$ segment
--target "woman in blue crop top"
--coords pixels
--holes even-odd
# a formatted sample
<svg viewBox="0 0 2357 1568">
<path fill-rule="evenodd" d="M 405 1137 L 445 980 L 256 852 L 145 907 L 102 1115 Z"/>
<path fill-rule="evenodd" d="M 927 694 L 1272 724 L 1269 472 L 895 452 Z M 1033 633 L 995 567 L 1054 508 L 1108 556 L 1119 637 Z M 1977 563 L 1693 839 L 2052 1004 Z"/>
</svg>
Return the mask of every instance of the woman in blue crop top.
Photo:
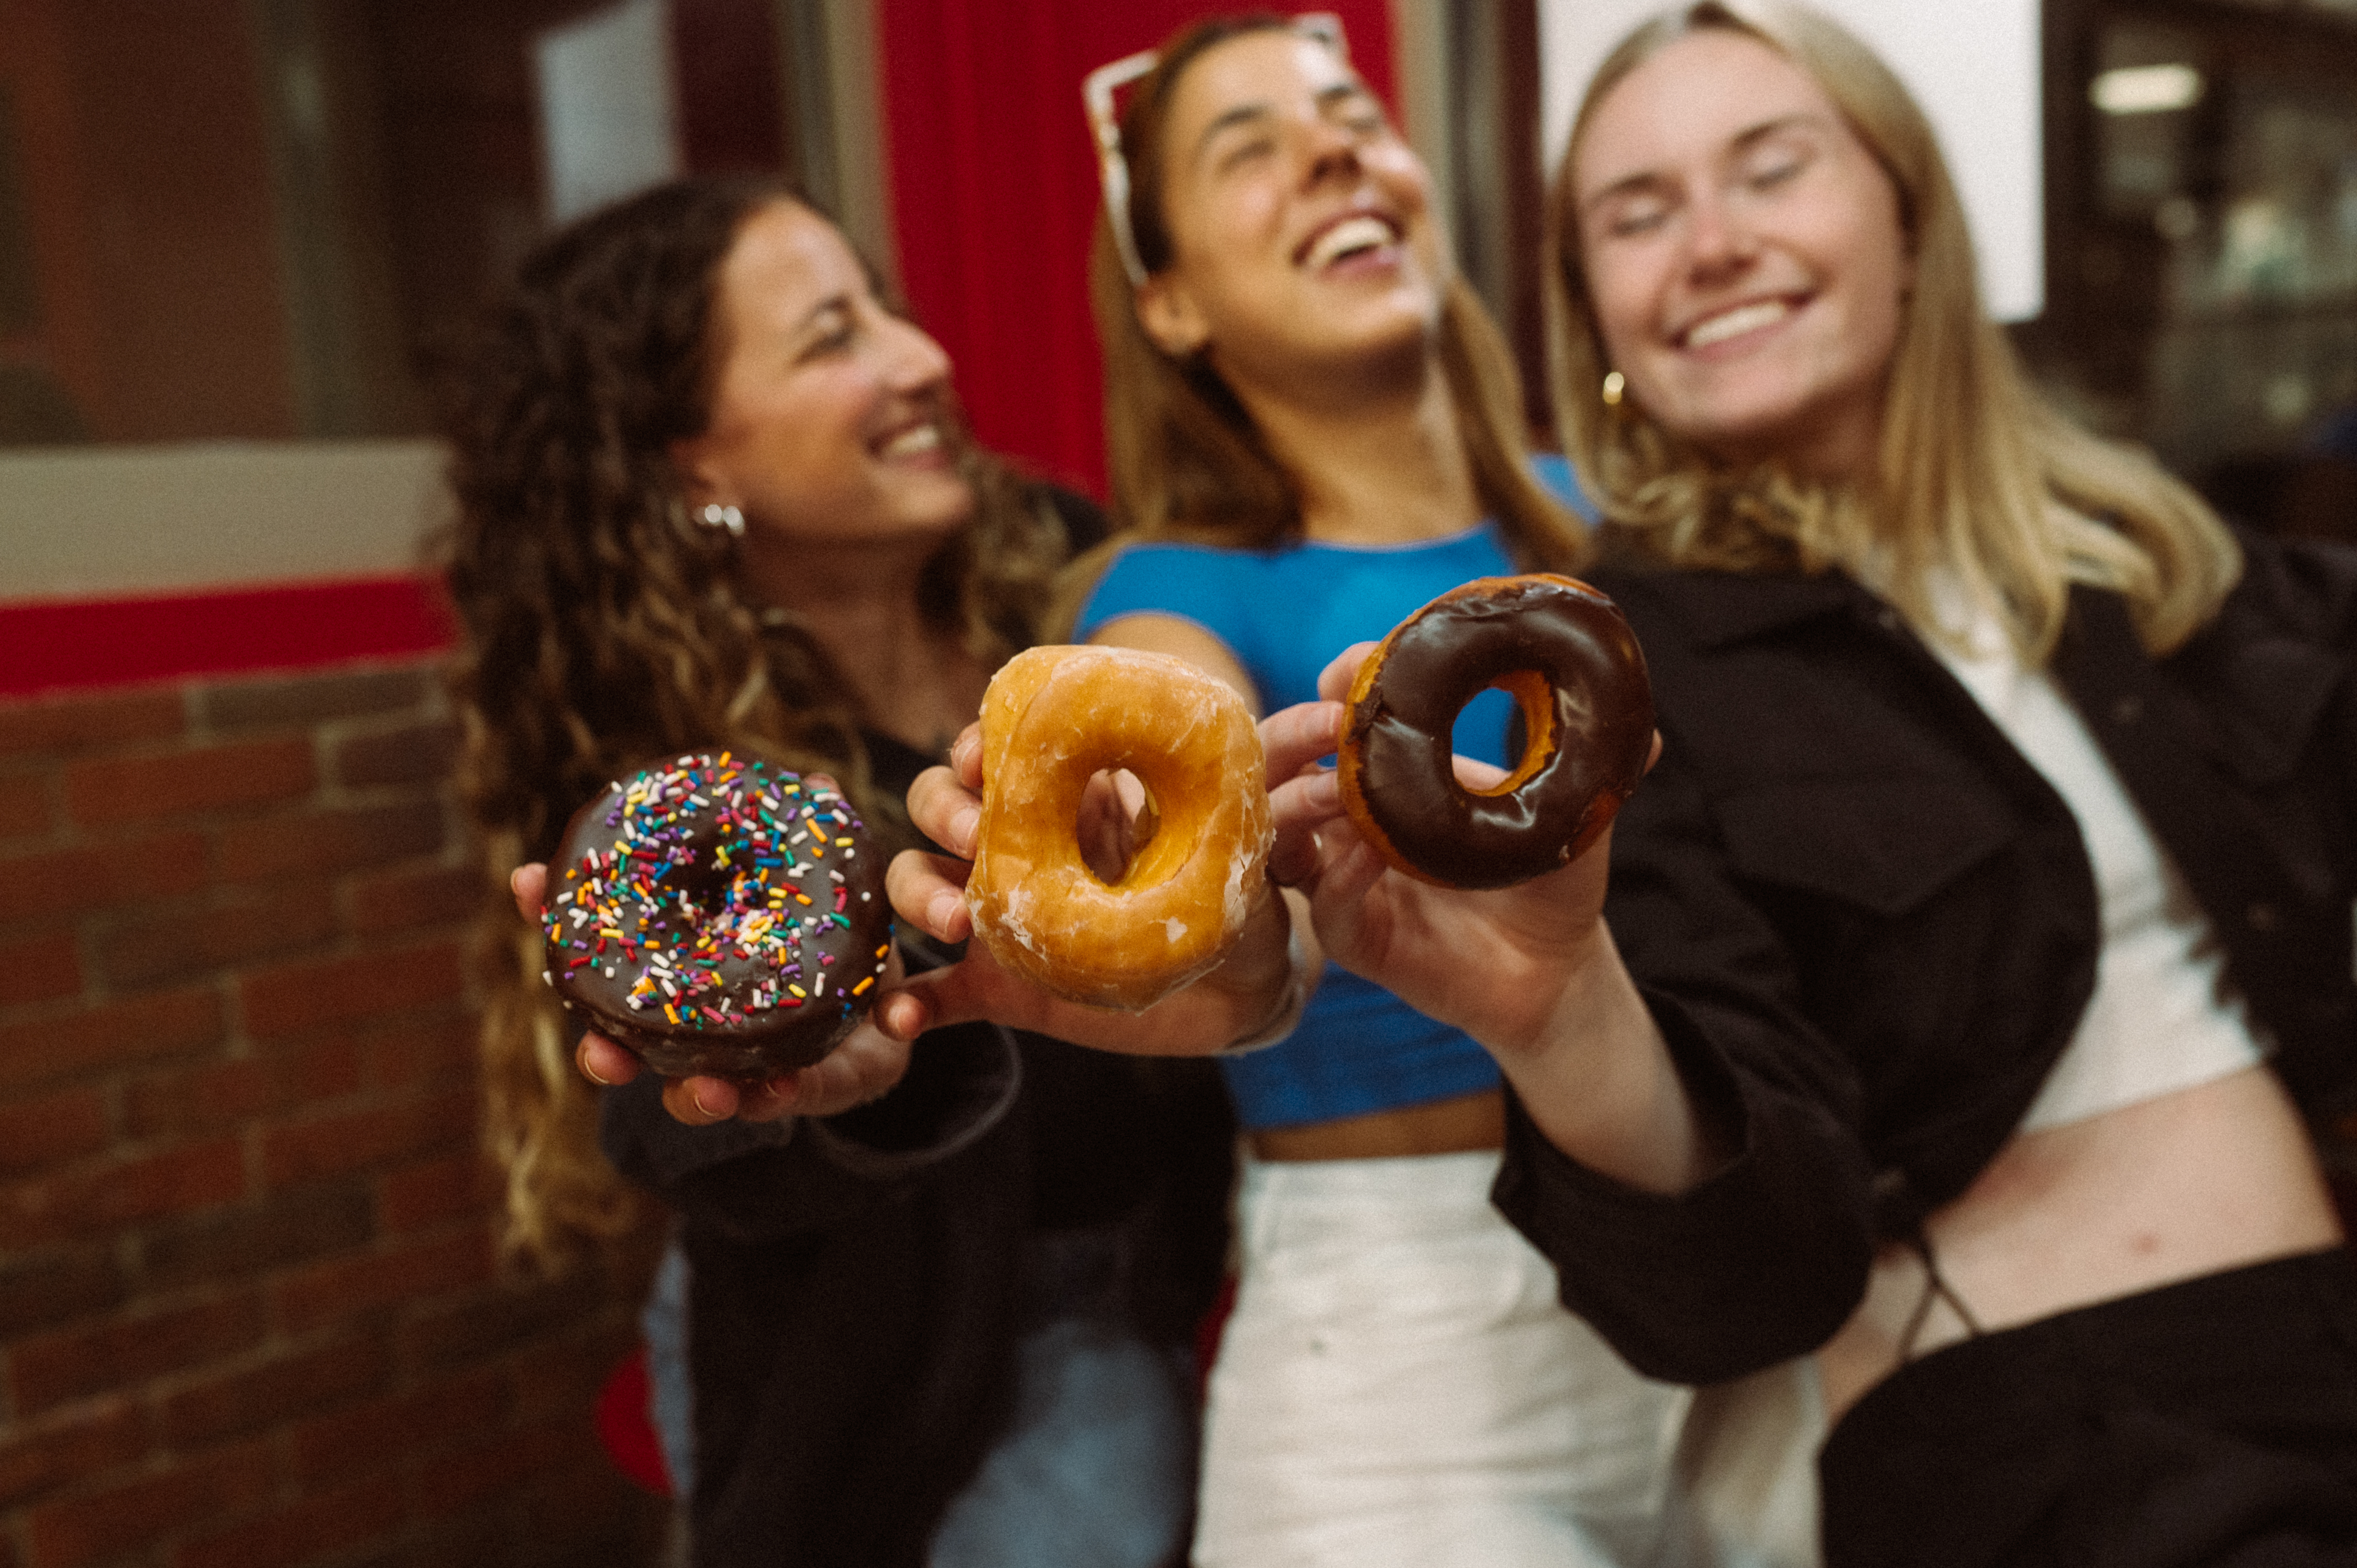
<svg viewBox="0 0 2357 1568">
<path fill-rule="evenodd" d="M 1123 102 L 1093 265 L 1115 499 L 1130 532 L 1076 572 L 1075 638 L 1178 654 L 1229 680 L 1264 714 L 1315 697 L 1318 671 L 1346 646 L 1383 633 L 1427 600 L 1472 578 L 1581 561 L 1582 525 L 1531 476 L 1512 363 L 1469 288 L 1453 274 L 1423 168 L 1326 32 L 1258 20 L 1202 25 L 1176 38 Z M 1241 1286 L 1211 1380 L 1198 1564 L 1610 1564 L 1652 1555 L 1685 1393 L 1640 1379 L 1557 1302 L 1552 1269 L 1489 1205 L 1504 1126 L 1499 1069 L 1478 1043 L 1329 964 L 1297 1029 L 1283 1041 L 1222 1060 L 1248 1143 L 1240 1197 Z M 1502 764 L 1510 704 L 1500 693 L 1467 710 L 1460 749 Z"/>
</svg>

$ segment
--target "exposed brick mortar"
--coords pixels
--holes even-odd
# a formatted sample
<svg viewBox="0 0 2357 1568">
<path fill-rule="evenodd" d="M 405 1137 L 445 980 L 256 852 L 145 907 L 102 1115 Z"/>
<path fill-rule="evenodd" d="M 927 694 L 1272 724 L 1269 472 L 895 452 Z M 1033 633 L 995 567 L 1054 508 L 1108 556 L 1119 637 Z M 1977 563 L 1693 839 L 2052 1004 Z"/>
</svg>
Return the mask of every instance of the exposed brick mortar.
<svg viewBox="0 0 2357 1568">
<path fill-rule="evenodd" d="M 133 1003 L 157 993 L 107 971 L 107 933 L 134 931 L 160 910 L 201 918 L 218 896 L 221 843 L 231 827 L 428 803 L 442 832 L 431 853 L 301 874 L 322 882 L 336 918 L 318 939 L 170 982 L 165 994 L 205 997 L 210 1036 L 167 1058 L 104 1049 L 71 1075 L 0 1090 L 0 1105 L 70 1090 L 103 1106 L 104 1146 L 85 1156 L 87 1131 L 57 1147 L 70 1161 L 38 1171 L 42 1181 L 102 1174 L 111 1164 L 231 1139 L 244 1197 L 191 1212 L 135 1217 L 46 1248 L 62 1262 L 35 1282 L 67 1292 L 46 1316 L 35 1298 L 26 1344 L 52 1347 L 44 1378 L 51 1393 L 106 1371 L 59 1361 L 70 1341 L 197 1303 L 258 1300 L 260 1315 L 233 1348 L 124 1381 L 120 1391 L 154 1428 L 171 1401 L 216 1388 L 223 1403 L 197 1402 L 188 1434 L 237 1415 L 240 1402 L 308 1399 L 304 1373 L 273 1369 L 345 1343 L 389 1347 L 370 1391 L 224 1441 L 199 1440 L 81 1477 L 39 1504 L 0 1506 L 0 1568 L 36 1568 L 40 1541 L 103 1541 L 108 1568 L 231 1561 L 242 1542 L 314 1540 L 304 1563 L 420 1568 L 456 1553 L 501 1568 L 550 1556 L 550 1520 L 568 1526 L 575 1542 L 609 1541 L 630 1495 L 596 1461 L 588 1403 L 610 1360 L 630 1342 L 642 1264 L 551 1290 L 501 1281 L 488 1264 L 459 1268 L 468 1249 L 488 1249 L 495 1183 L 468 1191 L 462 1162 L 474 1156 L 451 1020 L 473 998 L 464 965 L 440 1001 L 399 990 L 392 1007 L 257 1040 L 244 1010 L 245 980 L 264 971 L 436 949 L 461 940 L 476 906 L 431 883 L 434 871 L 472 874 L 477 862 L 449 778 L 354 785 L 339 769 L 347 746 L 447 722 L 450 707 L 429 660 L 373 667 L 416 682 L 399 703 L 400 679 L 359 687 L 367 710 L 296 723 L 226 722 L 216 682 L 183 682 L 172 693 L 181 732 L 166 746 L 151 704 L 135 738 L 0 757 L 8 785 L 39 791 L 36 831 L 0 843 L 5 857 L 183 846 L 109 884 L 82 879 L 45 925 L 0 916 L 0 941 L 69 934 L 80 991 L 33 1008 L 0 1007 L 0 1026 Z M 307 736 L 312 788 L 269 801 L 204 806 L 164 819 L 81 825 L 67 813 L 66 766 L 290 739 Z M 316 1187 L 355 1181 L 370 1192 L 364 1223 L 285 1206 L 310 1186 L 268 1191 L 271 1133 L 348 1115 L 389 1117 L 382 1153 L 362 1168 L 307 1179 Z M 402 1401 L 430 1412 L 461 1389 L 500 1391 L 454 1448 L 353 1455 L 341 1470 L 306 1479 L 305 1430 Z M 187 1516 L 154 1520 L 135 1542 L 110 1524 L 112 1502 L 180 1494 L 187 1475 L 218 1476 L 231 1455 L 267 1466 L 274 1479 L 222 1510 L 192 1498 Z M 313 1289 L 314 1321 L 289 1324 L 278 1308 L 278 1285 L 331 1264 L 431 1260 L 437 1285 L 393 1296 L 378 1280 L 356 1275 L 352 1309 L 338 1312 L 328 1274 Z M 303 1534 L 323 1492 L 376 1498 L 374 1476 L 398 1486 L 405 1516 L 365 1542 Z M 490 1489 L 450 1474 L 456 1455 L 478 1444 L 538 1456 Z M 0 1445 L 26 1432 L 13 1403 L 18 1344 L 0 1344 Z M 352 904 L 371 886 L 404 897 L 396 923 L 364 930 Z M 251 717 L 283 701 L 292 712 L 319 697 L 291 678 L 237 712 Z M 217 1098 L 191 1115 L 173 1115 L 155 1095 L 199 1086 Z M 297 1058 L 278 1079 L 221 1079 L 219 1067 Z M 106 718 L 61 716 L 59 732 L 100 736 Z M 403 1132 L 403 1106 L 438 1106 Z M 389 1220 L 386 1195 L 399 1188 L 406 1213 Z M 573 1545 L 568 1560 L 624 1560 Z M 533 1473 L 540 1463 L 568 1467 L 570 1480 Z M 377 753 L 370 777 L 399 773 Z"/>
</svg>

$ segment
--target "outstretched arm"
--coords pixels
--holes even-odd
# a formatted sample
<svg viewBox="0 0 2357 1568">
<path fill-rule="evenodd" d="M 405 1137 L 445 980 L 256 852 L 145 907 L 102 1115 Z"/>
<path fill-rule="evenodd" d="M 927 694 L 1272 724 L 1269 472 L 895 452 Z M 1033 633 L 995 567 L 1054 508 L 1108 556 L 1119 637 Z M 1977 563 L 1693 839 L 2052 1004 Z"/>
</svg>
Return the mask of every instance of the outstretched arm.
<svg viewBox="0 0 2357 1568">
<path fill-rule="evenodd" d="M 1291 969 L 1288 950 L 1294 917 L 1287 902 L 1273 890 L 1258 901 L 1235 947 L 1213 972 L 1142 1013 L 1129 1014 L 1062 1000 L 997 966 L 982 942 L 970 942 L 961 962 L 915 977 L 878 1000 L 874 1017 L 886 1033 L 905 1040 L 926 1029 L 981 1017 L 1096 1048 L 1142 1055 L 1208 1055 L 1257 1033 L 1284 1004 Z M 963 891 L 980 822 L 981 748 L 978 726 L 969 726 L 952 746 L 952 765 L 920 774 L 909 796 L 911 821 L 947 854 L 902 852 L 888 872 L 888 891 L 897 915 L 940 941 L 963 943 L 974 934 Z"/>
<path fill-rule="evenodd" d="M 1538 1128 L 1560 1149 L 1590 1168 L 1641 1190 L 1670 1194 L 1691 1187 L 1723 1162 L 1727 1153 L 1721 1133 L 1695 1111 L 1659 1028 L 1623 965 L 1601 915 L 1609 860 L 1610 832 L 1562 870 L 1503 890 L 1463 890 L 1432 886 L 1391 868 L 1344 813 L 1337 777 L 1329 770 L 1298 767 L 1272 791 L 1278 832 L 1272 864 L 1277 878 L 1305 892 L 1326 954 L 1437 1019 L 1463 1029 L 1491 1051 Z M 1275 716 L 1298 731 L 1297 757 L 1302 762 L 1331 751 L 1340 734 L 1343 694 L 1372 644 L 1346 650 L 1321 676 L 1320 690 L 1329 700 Z"/>
</svg>

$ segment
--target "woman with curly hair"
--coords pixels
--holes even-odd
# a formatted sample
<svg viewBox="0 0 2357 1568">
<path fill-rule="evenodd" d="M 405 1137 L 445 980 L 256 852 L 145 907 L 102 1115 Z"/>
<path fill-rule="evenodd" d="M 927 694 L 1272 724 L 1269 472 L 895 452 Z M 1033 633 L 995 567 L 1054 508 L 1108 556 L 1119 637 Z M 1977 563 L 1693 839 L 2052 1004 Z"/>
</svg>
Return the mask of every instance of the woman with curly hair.
<svg viewBox="0 0 2357 1568">
<path fill-rule="evenodd" d="M 509 1244 L 549 1262 L 630 1227 L 640 1207 L 624 1176 L 679 1211 L 694 1400 L 689 1513 L 696 1563 L 1168 1563 L 1183 1548 L 1193 1465 L 1185 1343 L 1217 1283 L 1228 1139 L 1216 1085 L 982 1025 L 940 1031 L 910 1048 L 866 1026 L 818 1066 L 750 1090 L 704 1078 L 662 1083 L 598 1036 L 573 1039 L 544 985 L 533 907 L 568 814 L 620 771 L 662 755 L 715 746 L 834 777 L 892 849 L 916 844 L 899 798 L 974 713 L 992 670 L 1028 642 L 1052 573 L 1095 525 L 1084 503 L 1019 478 L 965 439 L 939 346 L 886 304 L 836 228 L 781 184 L 730 179 L 667 185 L 579 221 L 535 252 L 489 332 L 452 424 L 460 513 L 448 573 L 467 635 L 455 682 L 467 728 L 466 794 L 502 890 L 486 915 L 491 996 L 483 1035 L 490 1140 L 507 1174 Z"/>
</svg>

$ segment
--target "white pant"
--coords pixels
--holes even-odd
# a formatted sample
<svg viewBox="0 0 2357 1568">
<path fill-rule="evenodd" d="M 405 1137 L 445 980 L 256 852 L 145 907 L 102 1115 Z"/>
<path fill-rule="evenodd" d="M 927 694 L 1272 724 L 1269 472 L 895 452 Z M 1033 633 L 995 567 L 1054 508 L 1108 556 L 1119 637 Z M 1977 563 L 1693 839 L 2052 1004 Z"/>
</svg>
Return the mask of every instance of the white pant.
<svg viewBox="0 0 2357 1568">
<path fill-rule="evenodd" d="M 1243 1256 L 1239 1294 L 1211 1381 L 1196 1564 L 1200 1568 L 1598 1568 L 1646 1563 L 1661 1545 L 1674 1453 L 1690 1392 L 1639 1378 L 1585 1325 L 1560 1307 L 1554 1270 L 1488 1202 L 1500 1158 L 1494 1152 L 1399 1159 L 1287 1163 L 1246 1161 L 1238 1202 Z"/>
<path fill-rule="evenodd" d="M 1820 1568 L 1816 1455 L 1826 1434 L 1825 1412 L 1813 1359 L 1806 1358 L 1771 1367 L 1742 1380 L 1699 1390 L 1684 1426 L 1672 1504 L 1673 1522 L 1655 1568 Z"/>
</svg>

